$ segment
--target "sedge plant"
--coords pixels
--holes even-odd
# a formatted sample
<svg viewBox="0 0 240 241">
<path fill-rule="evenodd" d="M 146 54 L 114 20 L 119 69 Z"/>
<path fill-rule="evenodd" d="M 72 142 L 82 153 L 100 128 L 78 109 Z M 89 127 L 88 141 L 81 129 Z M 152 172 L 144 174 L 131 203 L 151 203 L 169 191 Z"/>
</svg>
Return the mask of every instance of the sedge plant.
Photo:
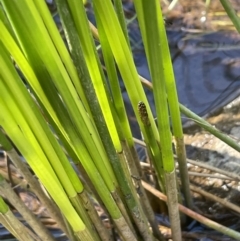
<svg viewBox="0 0 240 241">
<path fill-rule="evenodd" d="M 33 187 L 39 190 L 39 185 L 29 177 L 29 172 L 19 164 L 19 157 L 13 146 L 24 158 L 50 197 L 50 203 L 45 200 L 41 191 L 36 191 L 55 218 L 59 216 L 59 226 L 71 240 L 114 240 L 95 212 L 93 200 L 103 207 L 121 239 L 126 241 L 131 240 L 164 240 L 149 201 L 141 183 L 142 174 L 119 85 L 119 72 L 125 86 L 155 170 L 159 187 L 168 197 L 167 207 L 171 223 L 173 241 L 181 241 L 181 229 L 178 206 L 181 201 L 175 170 L 174 155 L 172 147 L 172 136 L 176 139 L 179 165 L 184 198 L 188 207 L 193 208 L 189 189 L 179 105 L 163 19 L 158 0 L 151 1 L 135 0 L 136 13 L 140 28 L 152 81 L 157 117 L 157 122 L 153 115 L 135 66 L 126 27 L 121 0 L 92 0 L 96 24 L 95 28 L 88 20 L 83 0 L 55 0 L 64 33 L 63 39 L 44 0 L 0 0 L 0 87 L 1 91 L 0 104 L 0 142 L 8 155 Z M 31 236 L 18 230 L 25 228 L 12 217 L 8 207 L 1 197 L 0 202 L 1 223 L 20 240 L 31 240 Z M 101 61 L 95 42 L 96 37 L 102 51 L 104 64 Z M 49 234 L 49 240 L 55 239 Z"/>
</svg>

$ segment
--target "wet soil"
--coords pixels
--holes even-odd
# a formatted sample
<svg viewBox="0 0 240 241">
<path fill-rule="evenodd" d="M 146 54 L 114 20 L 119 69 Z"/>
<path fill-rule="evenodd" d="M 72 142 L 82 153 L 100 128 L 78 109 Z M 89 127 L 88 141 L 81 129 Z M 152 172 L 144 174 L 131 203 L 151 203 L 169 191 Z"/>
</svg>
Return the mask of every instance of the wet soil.
<svg viewBox="0 0 240 241">
<path fill-rule="evenodd" d="M 213 166 L 226 170 L 230 172 L 240 173 L 240 153 L 230 147 L 226 144 L 204 130 L 196 126 L 192 126 L 191 128 L 185 129 L 185 141 L 188 157 L 192 159 L 207 163 Z M 218 129 L 231 137 L 236 141 L 240 143 L 240 100 L 239 98 L 229 104 L 224 108 L 214 115 L 210 116 L 207 120 Z"/>
<path fill-rule="evenodd" d="M 232 173 L 240 174 L 240 153 L 227 145 L 208 132 L 195 125 L 189 128 L 185 129 L 184 136 L 188 158 L 220 169 Z M 219 174 L 215 171 L 211 171 L 196 164 L 194 165 L 189 165 L 189 172 L 193 172 L 190 176 L 190 180 L 192 184 L 224 200 L 239 206 L 240 194 L 240 184 L 239 180 L 230 180 L 226 177 L 222 179 L 217 177 Z M 198 192 L 193 192 L 196 207 L 207 217 L 235 230 L 240 231 L 239 213 L 231 210 L 218 203 L 217 201 L 211 200 L 205 196 L 197 193 Z M 207 119 L 209 122 L 221 131 L 231 137 L 239 143 L 240 143 L 240 99 L 238 98 Z M 225 240 L 223 235 L 211 240 Z M 206 237 L 210 237 L 211 232 L 204 230 Z M 205 175 L 205 177 L 201 176 L 196 176 L 196 173 Z M 235 239 L 226 239 L 230 241 Z"/>
</svg>

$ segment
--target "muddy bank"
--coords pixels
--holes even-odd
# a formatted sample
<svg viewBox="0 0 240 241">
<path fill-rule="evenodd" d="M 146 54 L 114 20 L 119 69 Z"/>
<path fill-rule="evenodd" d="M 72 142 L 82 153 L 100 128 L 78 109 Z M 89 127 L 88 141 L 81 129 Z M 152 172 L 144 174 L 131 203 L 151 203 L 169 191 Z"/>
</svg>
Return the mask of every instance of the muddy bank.
<svg viewBox="0 0 240 241">
<path fill-rule="evenodd" d="M 192 128 L 185 129 L 185 141 L 188 157 L 195 160 L 205 162 L 213 166 L 218 167 L 231 172 L 240 173 L 240 153 L 235 150 L 224 143 L 223 142 L 204 130 L 196 126 L 190 127 Z M 229 135 L 235 140 L 240 143 L 240 97 L 223 108 L 217 113 L 214 114 L 207 119 L 209 122 L 221 131 Z"/>
</svg>

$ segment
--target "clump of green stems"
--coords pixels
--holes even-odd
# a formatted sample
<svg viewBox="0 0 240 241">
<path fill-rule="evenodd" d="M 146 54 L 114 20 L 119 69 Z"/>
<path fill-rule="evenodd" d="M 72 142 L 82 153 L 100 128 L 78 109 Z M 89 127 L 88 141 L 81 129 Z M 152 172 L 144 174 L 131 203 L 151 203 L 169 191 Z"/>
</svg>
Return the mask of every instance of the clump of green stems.
<svg viewBox="0 0 240 241">
<path fill-rule="evenodd" d="M 182 202 L 175 173 L 174 155 L 172 148 L 172 136 L 176 141 L 176 147 L 184 199 L 188 209 L 193 207 L 189 186 L 186 159 L 177 93 L 161 8 L 158 0 L 150 1 L 135 0 L 134 2 L 151 76 L 157 116 L 157 125 L 154 119 L 132 57 L 121 1 L 99 0 L 92 0 L 97 30 L 88 23 L 83 0 L 55 0 L 66 40 L 65 44 L 54 22 L 45 2 L 41 0 L 26 0 L 16 1 L 0 0 L 0 87 L 1 91 L 0 104 L 0 143 L 13 162 L 20 170 L 33 189 L 58 223 L 70 240 L 114 240 L 102 224 L 93 206 L 93 199 L 103 206 L 122 240 L 164 240 L 159 228 L 153 211 L 141 182 L 143 177 L 122 97 L 117 73 L 118 69 L 125 86 L 146 144 L 149 156 L 156 171 L 158 185 L 168 198 L 168 208 L 173 240 L 181 241 L 181 229 L 178 203 Z M 32 240 L 33 236 L 30 231 L 25 233 L 24 228 L 12 215 L 3 199 L 0 199 L 1 222 L 20 240 Z M 25 159 L 50 196 L 50 200 L 45 198 L 40 186 L 31 176 L 29 170 L 19 161 L 19 157 L 6 135 Z M 105 66 L 101 64 L 93 36 L 100 42 Z M 45 233 L 50 237 L 43 237 L 44 240 L 52 240 L 51 234 Z M 4 180 L 0 177 L 1 186 L 5 184 Z M 170 127 L 169 114 L 171 121 L 173 134 Z M 78 173 L 72 166 L 78 166 Z"/>
</svg>

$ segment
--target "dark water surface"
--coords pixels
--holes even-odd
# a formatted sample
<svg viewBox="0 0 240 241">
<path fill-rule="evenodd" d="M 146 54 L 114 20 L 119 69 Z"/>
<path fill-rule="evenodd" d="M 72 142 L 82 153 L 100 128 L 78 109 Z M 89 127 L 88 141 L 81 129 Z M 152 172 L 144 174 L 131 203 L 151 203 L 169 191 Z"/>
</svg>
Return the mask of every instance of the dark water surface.
<svg viewBox="0 0 240 241">
<path fill-rule="evenodd" d="M 182 30 L 180 26 L 176 29 L 167 28 L 167 34 L 169 42 L 179 99 L 179 102 L 200 116 L 205 117 L 223 107 L 239 96 L 240 92 L 240 35 L 235 32 L 220 31 L 216 32 L 202 32 L 193 34 Z M 146 79 L 151 80 L 138 26 L 136 21 L 129 24 L 129 33 L 132 45 L 133 53 L 138 73 Z M 131 120 L 135 119 L 134 118 L 133 110 L 124 90 L 123 95 L 127 109 L 128 114 Z M 155 114 L 154 101 L 152 91 L 146 89 L 146 94 L 150 103 L 154 116 Z M 133 134 L 139 137 L 138 126 L 132 121 Z M 188 126 L 189 123 L 188 119 L 183 117 L 182 119 L 184 126 Z"/>
<path fill-rule="evenodd" d="M 167 33 L 174 69 L 179 98 L 180 103 L 181 103 L 200 116 L 205 116 L 224 106 L 238 96 L 240 92 L 240 36 L 237 32 L 231 31 L 218 31 L 212 32 L 208 31 L 196 33 L 191 33 L 181 27 L 181 21 L 177 20 L 173 27 L 167 27 Z M 134 57 L 138 72 L 146 79 L 151 80 L 143 47 L 140 33 L 136 19 L 128 25 L 128 26 Z M 146 91 L 151 104 L 154 106 L 154 103 L 151 91 Z M 134 11 L 131 5 L 128 3 L 127 7 Z"/>
</svg>

